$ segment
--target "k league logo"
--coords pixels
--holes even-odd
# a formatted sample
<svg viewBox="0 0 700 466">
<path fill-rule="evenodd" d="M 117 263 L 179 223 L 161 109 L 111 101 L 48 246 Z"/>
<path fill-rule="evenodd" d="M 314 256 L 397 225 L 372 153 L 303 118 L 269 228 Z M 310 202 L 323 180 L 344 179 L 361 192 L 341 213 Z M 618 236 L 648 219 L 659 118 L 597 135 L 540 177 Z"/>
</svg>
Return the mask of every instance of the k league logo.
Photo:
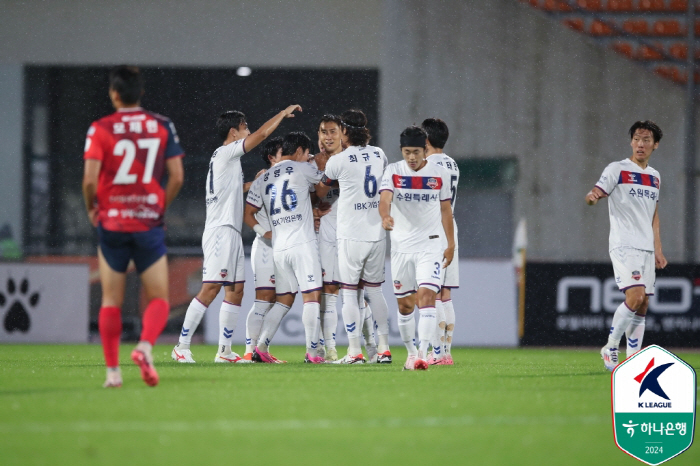
<svg viewBox="0 0 700 466">
<path fill-rule="evenodd" d="M 658 465 L 680 454 L 691 446 L 694 433 L 696 402 L 696 374 L 692 367 L 672 353 L 656 345 L 652 345 L 639 351 L 616 367 L 612 375 L 612 400 L 614 436 L 617 446 L 627 454 L 649 465 Z"/>
</svg>

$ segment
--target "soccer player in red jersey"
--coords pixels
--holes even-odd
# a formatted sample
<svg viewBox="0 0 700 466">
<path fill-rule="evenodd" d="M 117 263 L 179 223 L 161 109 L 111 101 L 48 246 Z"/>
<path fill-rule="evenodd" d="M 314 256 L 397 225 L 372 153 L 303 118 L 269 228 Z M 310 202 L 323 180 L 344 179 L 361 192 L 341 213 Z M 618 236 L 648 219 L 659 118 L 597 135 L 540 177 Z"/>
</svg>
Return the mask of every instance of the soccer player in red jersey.
<svg viewBox="0 0 700 466">
<path fill-rule="evenodd" d="M 129 262 L 133 260 L 142 282 L 148 303 L 142 318 L 142 331 L 139 342 L 131 354 L 132 360 L 139 366 L 143 380 L 150 386 L 157 385 L 159 378 L 153 365 L 152 346 L 166 325 L 169 313 L 168 290 L 168 269 L 164 236 L 163 219 L 165 210 L 175 198 L 183 183 L 184 173 L 181 159 L 184 154 L 173 124 L 168 118 L 140 108 L 140 100 L 143 94 L 143 79 L 138 68 L 131 66 L 117 66 L 110 72 L 109 96 L 116 112 L 93 122 L 88 131 L 84 153 L 84 168 L 83 191 L 86 209 L 91 222 L 98 230 L 99 242 L 98 253 L 102 298 L 99 320 L 99 327 L 107 368 L 107 379 L 103 387 L 119 387 L 122 383 L 118 357 L 120 337 L 122 329 L 121 312 L 126 282 L 126 273 Z M 161 183 L 167 171 L 168 178 L 164 188 Z"/>
</svg>

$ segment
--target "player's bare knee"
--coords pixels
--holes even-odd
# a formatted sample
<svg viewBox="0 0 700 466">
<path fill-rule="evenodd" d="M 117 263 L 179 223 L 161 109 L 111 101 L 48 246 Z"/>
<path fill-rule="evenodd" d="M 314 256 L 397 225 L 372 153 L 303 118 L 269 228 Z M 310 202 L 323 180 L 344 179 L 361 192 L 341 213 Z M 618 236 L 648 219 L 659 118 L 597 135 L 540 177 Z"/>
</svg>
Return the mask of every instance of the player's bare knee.
<svg viewBox="0 0 700 466">
<path fill-rule="evenodd" d="M 649 303 L 649 297 L 647 296 L 646 295 L 641 306 L 636 310 L 636 314 L 640 316 L 645 316 L 647 312 Z"/>
<path fill-rule="evenodd" d="M 256 292 L 255 299 L 258 301 L 264 301 L 270 303 L 274 303 L 276 294 L 274 289 L 270 290 L 266 289 L 257 289 Z"/>
<path fill-rule="evenodd" d="M 434 307 L 435 305 L 437 294 L 433 289 L 424 287 L 420 287 L 417 293 L 417 303 L 419 308 L 428 307 Z"/>
<path fill-rule="evenodd" d="M 631 310 L 638 311 L 642 307 L 644 303 L 646 298 L 643 287 L 636 287 L 627 291 L 625 301 L 627 305 Z"/>
<path fill-rule="evenodd" d="M 221 289 L 221 285 L 216 283 L 203 283 L 200 291 L 197 296 L 197 299 L 205 305 L 208 306 L 212 303 Z"/>
</svg>

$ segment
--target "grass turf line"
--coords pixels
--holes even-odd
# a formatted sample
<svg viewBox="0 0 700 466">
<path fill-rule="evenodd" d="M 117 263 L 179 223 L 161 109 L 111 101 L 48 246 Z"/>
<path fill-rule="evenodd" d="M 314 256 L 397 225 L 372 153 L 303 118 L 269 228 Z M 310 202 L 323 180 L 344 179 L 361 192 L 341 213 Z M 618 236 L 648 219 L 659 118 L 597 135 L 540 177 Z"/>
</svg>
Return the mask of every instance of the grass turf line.
<svg viewBox="0 0 700 466">
<path fill-rule="evenodd" d="M 121 351 L 124 385 L 121 389 L 101 389 L 105 373 L 100 347 L 93 345 L 0 345 L 0 454 L 3 464 L 130 465 L 247 463 L 272 465 L 321 463 L 329 465 L 392 464 L 586 465 L 615 461 L 615 465 L 640 464 L 616 448 L 611 431 L 610 398 L 610 374 L 604 370 L 597 351 L 529 349 L 454 349 L 455 366 L 432 367 L 426 372 L 401 372 L 407 354 L 403 348 L 393 348 L 394 365 L 311 365 L 301 363 L 304 351 L 301 347 L 273 347 L 274 355 L 291 362 L 285 365 L 249 364 L 213 364 L 216 346 L 193 346 L 196 365 L 180 364 L 170 361 L 171 346 L 158 345 L 154 352 L 161 381 L 157 388 L 146 387 L 128 356 L 132 345 L 124 344 Z M 672 461 L 673 465 L 700 465 L 700 447 L 694 446 Z M 700 366 L 700 353 L 677 353 L 697 370 Z"/>
</svg>

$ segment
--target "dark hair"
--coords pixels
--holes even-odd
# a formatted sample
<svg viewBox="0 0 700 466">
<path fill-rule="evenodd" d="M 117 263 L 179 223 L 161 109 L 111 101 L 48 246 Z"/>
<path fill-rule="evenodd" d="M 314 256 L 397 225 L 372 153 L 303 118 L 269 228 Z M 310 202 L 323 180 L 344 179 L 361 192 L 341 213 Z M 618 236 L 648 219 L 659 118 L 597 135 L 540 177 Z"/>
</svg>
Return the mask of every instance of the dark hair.
<svg viewBox="0 0 700 466">
<path fill-rule="evenodd" d="M 299 147 L 303 150 L 311 150 L 311 141 L 309 137 L 303 132 L 291 132 L 284 137 L 282 145 L 282 156 L 290 156 L 294 154 Z"/>
<path fill-rule="evenodd" d="M 269 157 L 274 157 L 279 149 L 282 148 L 283 138 L 279 136 L 272 138 L 268 139 L 264 144 L 262 148 L 262 158 L 268 167 L 272 165 Z"/>
<path fill-rule="evenodd" d="M 142 96 L 144 88 L 143 78 L 138 67 L 125 65 L 120 65 L 111 69 L 109 77 L 110 89 L 115 90 L 118 94 L 122 103 L 129 105 L 137 104 L 140 100 Z"/>
<path fill-rule="evenodd" d="M 400 135 L 401 147 L 426 147 L 425 142 L 428 137 L 427 133 L 420 127 L 414 125 L 406 128 Z"/>
<path fill-rule="evenodd" d="M 421 125 L 422 129 L 427 133 L 427 138 L 432 146 L 438 149 L 443 149 L 449 137 L 449 131 L 447 125 L 443 120 L 435 118 L 428 118 L 423 121 Z"/>
<path fill-rule="evenodd" d="M 319 125 L 318 124 L 319 130 L 322 123 L 334 122 L 338 125 L 339 129 L 343 127 L 343 122 L 340 116 L 333 114 L 325 114 L 320 118 Z"/>
<path fill-rule="evenodd" d="M 369 130 L 366 126 L 368 121 L 366 115 L 361 110 L 351 109 L 346 111 L 341 115 L 342 123 L 346 130 L 349 144 L 353 146 L 366 146 L 371 138 Z"/>
<path fill-rule="evenodd" d="M 635 133 L 638 129 L 642 129 L 651 131 L 653 135 L 654 141 L 656 143 L 662 139 L 663 133 L 659 126 L 651 120 L 647 120 L 645 121 L 638 121 L 633 124 L 629 131 L 630 138 L 632 139 Z"/>
<path fill-rule="evenodd" d="M 220 139 L 226 140 L 231 128 L 239 129 L 240 125 L 246 122 L 246 117 L 242 112 L 233 110 L 222 113 L 218 118 L 216 124 L 216 132 Z"/>
</svg>

